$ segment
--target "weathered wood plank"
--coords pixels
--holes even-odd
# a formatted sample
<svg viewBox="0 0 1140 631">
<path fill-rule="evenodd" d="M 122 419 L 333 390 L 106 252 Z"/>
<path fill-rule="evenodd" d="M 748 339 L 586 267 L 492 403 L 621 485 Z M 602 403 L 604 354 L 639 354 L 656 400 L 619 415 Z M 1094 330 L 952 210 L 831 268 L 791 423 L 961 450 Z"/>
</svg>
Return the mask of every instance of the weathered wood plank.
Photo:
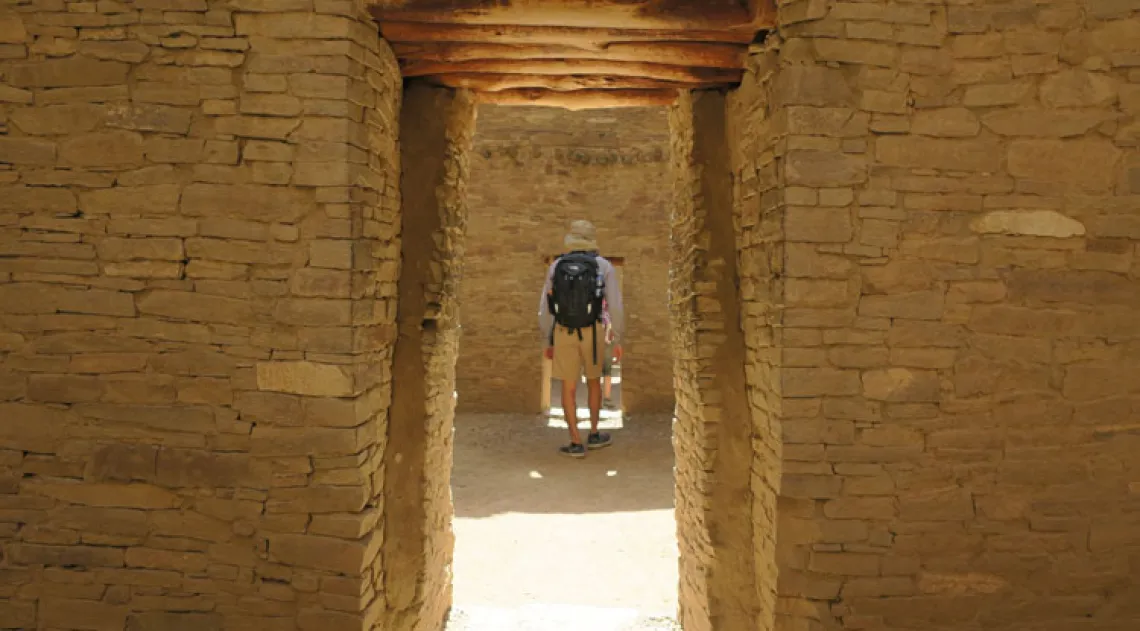
<svg viewBox="0 0 1140 631">
<path fill-rule="evenodd" d="M 599 49 L 615 43 L 631 42 L 713 42 L 747 44 L 753 40 L 754 32 L 750 30 L 740 31 L 639 29 L 581 28 L 553 26 L 481 25 L 406 22 L 385 20 L 380 22 L 381 35 L 391 43 L 429 43 L 434 42 L 560 45 Z"/>
<path fill-rule="evenodd" d="M 523 74 L 493 74 L 472 73 L 468 74 L 447 74 L 427 76 L 423 79 L 434 84 L 455 88 L 463 88 L 483 92 L 523 89 L 544 89 L 554 91 L 572 91 L 594 89 L 619 89 L 658 90 L 695 89 L 727 86 L 732 84 L 721 82 L 674 82 L 636 77 L 595 75 L 574 75 L 570 76 Z"/>
<path fill-rule="evenodd" d="M 502 74 L 577 75 L 599 75 L 635 77 L 685 83 L 735 83 L 740 81 L 744 71 L 733 69 L 690 67 L 659 64 L 597 60 L 505 60 L 487 59 L 462 62 L 424 62 L 412 60 L 401 64 L 404 77 L 415 77 L 433 75 L 479 73 Z"/>
<path fill-rule="evenodd" d="M 747 6 L 752 24 L 760 25 L 765 29 L 775 28 L 777 21 L 777 11 L 776 0 L 746 0 Z M 827 7 L 822 7 L 825 12 Z"/>
<path fill-rule="evenodd" d="M 473 43 L 397 43 L 393 45 L 394 53 L 401 59 L 436 62 L 463 62 L 484 59 L 587 59 L 655 63 L 673 65 L 736 69 L 742 67 L 748 49 L 744 46 L 714 43 L 673 42 L 653 43 L 619 42 L 602 47 L 584 47 L 560 45 Z"/>
<path fill-rule="evenodd" d="M 676 100 L 678 94 L 677 90 L 587 90 L 564 92 L 537 89 L 533 90 L 509 90 L 494 92 L 478 92 L 473 94 L 478 102 L 502 105 L 521 105 L 559 107 L 572 110 L 593 109 L 603 109 L 625 107 L 669 106 Z"/>
<path fill-rule="evenodd" d="M 496 0 L 373 0 L 370 7 L 377 19 L 420 22 L 475 24 L 551 25 L 610 28 L 645 28 L 727 30 L 764 28 L 770 26 L 753 24 L 757 12 L 739 0 L 516 0 L 506 3 Z"/>
</svg>

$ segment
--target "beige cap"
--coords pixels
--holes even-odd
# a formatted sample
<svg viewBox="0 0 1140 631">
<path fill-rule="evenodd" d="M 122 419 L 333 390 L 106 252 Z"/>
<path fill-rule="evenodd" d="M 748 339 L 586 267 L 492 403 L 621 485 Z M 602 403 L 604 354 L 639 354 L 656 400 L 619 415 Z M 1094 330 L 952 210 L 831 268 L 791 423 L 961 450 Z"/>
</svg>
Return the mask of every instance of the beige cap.
<svg viewBox="0 0 1140 631">
<path fill-rule="evenodd" d="M 595 227 L 591 222 L 584 220 L 576 220 L 571 223 L 570 231 L 566 236 L 564 240 L 564 244 L 567 249 L 571 251 L 596 251 L 599 249 L 596 241 L 596 231 Z"/>
</svg>

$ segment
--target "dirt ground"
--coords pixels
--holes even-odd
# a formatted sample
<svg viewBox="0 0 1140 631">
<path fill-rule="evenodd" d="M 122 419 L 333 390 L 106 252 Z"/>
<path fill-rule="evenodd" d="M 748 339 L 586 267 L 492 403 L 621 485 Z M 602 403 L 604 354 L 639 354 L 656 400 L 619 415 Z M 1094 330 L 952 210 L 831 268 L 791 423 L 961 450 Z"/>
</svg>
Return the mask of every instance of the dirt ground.
<svg viewBox="0 0 1140 631">
<path fill-rule="evenodd" d="M 454 613 L 448 631 L 496 631 L 673 629 L 678 581 L 676 531 L 673 509 L 673 463 L 670 417 L 621 418 L 620 413 L 606 413 L 601 426 L 614 437 L 614 444 L 579 461 L 559 454 L 557 448 L 567 441 L 567 431 L 559 418 L 500 415 L 460 415 L 456 420 L 453 496 L 455 507 Z"/>
</svg>

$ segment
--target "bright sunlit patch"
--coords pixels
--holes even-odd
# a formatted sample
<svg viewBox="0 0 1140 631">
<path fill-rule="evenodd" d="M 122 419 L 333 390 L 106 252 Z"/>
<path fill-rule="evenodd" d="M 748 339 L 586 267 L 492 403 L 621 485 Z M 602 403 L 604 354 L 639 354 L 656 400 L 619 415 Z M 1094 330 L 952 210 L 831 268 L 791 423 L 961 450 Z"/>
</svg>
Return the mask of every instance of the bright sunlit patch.
<svg viewBox="0 0 1140 631">
<path fill-rule="evenodd" d="M 531 470 L 529 473 L 529 477 L 533 479 L 539 479 L 543 478 L 542 474 L 540 472 Z"/>
<path fill-rule="evenodd" d="M 602 410 L 600 414 L 599 429 L 608 430 L 623 429 L 623 416 L 621 410 Z M 548 416 L 548 427 L 561 428 L 567 428 L 564 411 L 561 407 L 552 407 Z M 578 408 L 577 415 L 579 428 L 589 427 L 590 412 L 588 408 Z"/>
<path fill-rule="evenodd" d="M 607 477 L 613 477 L 617 476 L 617 471 L 615 470 L 610 470 L 606 473 Z"/>
<path fill-rule="evenodd" d="M 516 607 L 498 607 L 463 604 L 454 607 L 451 615 L 452 619 L 462 621 L 461 629 L 493 629 L 497 631 L 512 631 L 538 629 L 589 629 L 593 631 L 621 631 L 642 626 L 637 623 L 644 618 L 656 613 L 662 618 L 671 617 L 672 611 L 649 612 L 633 608 L 599 607 L 542 603 L 521 605 Z M 552 621 L 568 621 L 559 624 Z"/>
</svg>

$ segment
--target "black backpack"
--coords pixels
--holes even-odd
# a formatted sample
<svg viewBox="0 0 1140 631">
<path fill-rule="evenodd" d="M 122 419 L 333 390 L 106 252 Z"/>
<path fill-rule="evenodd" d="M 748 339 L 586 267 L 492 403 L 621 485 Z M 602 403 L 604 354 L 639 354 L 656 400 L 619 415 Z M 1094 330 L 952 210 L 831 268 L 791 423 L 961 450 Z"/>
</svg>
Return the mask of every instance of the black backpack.
<svg viewBox="0 0 1140 631">
<path fill-rule="evenodd" d="M 595 253 L 575 251 L 559 257 L 555 265 L 548 302 L 549 310 L 558 324 L 580 334 L 581 329 L 591 327 L 601 318 L 604 293 L 604 279 L 601 274 Z"/>
</svg>

